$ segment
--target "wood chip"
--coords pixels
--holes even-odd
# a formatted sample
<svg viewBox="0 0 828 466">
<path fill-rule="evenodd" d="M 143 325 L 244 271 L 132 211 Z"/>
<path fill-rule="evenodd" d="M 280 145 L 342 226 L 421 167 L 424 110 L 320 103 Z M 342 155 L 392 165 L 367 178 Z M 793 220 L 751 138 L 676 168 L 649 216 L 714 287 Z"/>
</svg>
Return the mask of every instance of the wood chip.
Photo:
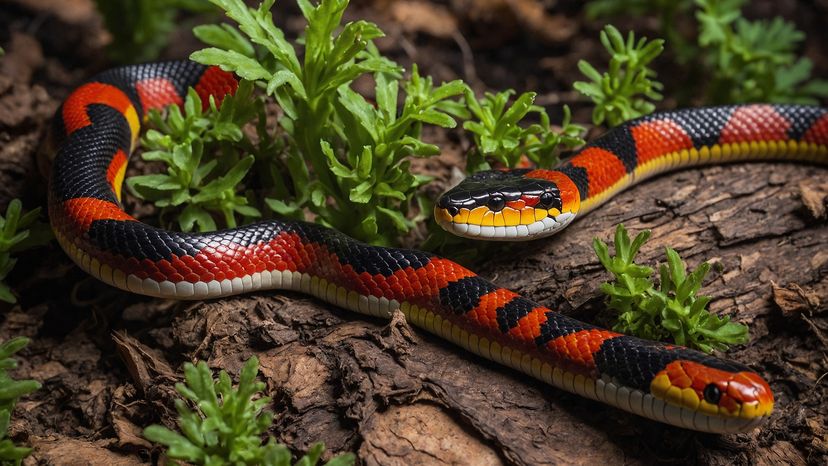
<svg viewBox="0 0 828 466">
<path fill-rule="evenodd" d="M 820 302 L 819 296 L 815 293 L 811 291 L 806 291 L 796 283 L 790 283 L 783 287 L 774 282 L 771 282 L 774 301 L 784 315 L 788 317 L 804 313 L 810 314 L 819 308 Z"/>
<path fill-rule="evenodd" d="M 818 183 L 812 180 L 799 182 L 799 193 L 802 201 L 810 215 L 816 220 L 825 220 L 828 216 L 828 183 Z"/>
</svg>

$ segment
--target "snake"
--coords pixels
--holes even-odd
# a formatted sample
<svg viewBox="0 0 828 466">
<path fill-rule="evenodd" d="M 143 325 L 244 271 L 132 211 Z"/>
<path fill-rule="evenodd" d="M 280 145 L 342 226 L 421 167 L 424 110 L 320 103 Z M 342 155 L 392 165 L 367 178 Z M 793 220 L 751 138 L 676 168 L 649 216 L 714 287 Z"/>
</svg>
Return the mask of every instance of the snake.
<svg viewBox="0 0 828 466">
<path fill-rule="evenodd" d="M 672 344 L 639 339 L 576 320 L 493 283 L 454 261 L 424 251 L 368 245 L 331 228 L 303 221 L 271 219 L 231 229 L 198 233 L 172 231 L 145 224 L 123 210 L 121 189 L 129 156 L 135 147 L 148 111 L 182 104 L 190 87 L 206 102 L 234 93 L 239 83 L 233 73 L 188 61 L 170 61 L 114 68 L 97 74 L 72 91 L 59 107 L 49 131 L 48 167 L 49 171 L 48 212 L 54 234 L 61 247 L 82 270 L 105 283 L 129 292 L 161 298 L 203 300 L 269 289 L 294 290 L 357 313 L 385 318 L 400 310 L 410 323 L 484 358 L 509 367 L 561 389 L 657 421 L 693 430 L 717 433 L 747 432 L 762 424 L 773 412 L 774 397 L 768 382 L 746 365 Z M 438 199 L 434 209 L 438 224 L 457 235 L 483 239 L 531 239 L 553 234 L 626 188 L 665 171 L 696 165 L 753 159 L 825 162 L 828 157 L 828 109 L 802 105 L 747 104 L 656 113 L 619 125 L 587 145 L 557 169 L 492 170 L 472 175 Z"/>
</svg>

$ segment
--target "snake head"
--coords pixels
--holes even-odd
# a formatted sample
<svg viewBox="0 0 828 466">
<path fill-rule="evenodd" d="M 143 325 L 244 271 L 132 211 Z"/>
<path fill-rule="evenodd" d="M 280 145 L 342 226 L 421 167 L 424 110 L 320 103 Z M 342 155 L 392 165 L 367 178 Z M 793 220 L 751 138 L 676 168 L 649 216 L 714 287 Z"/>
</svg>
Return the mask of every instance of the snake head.
<svg viewBox="0 0 828 466">
<path fill-rule="evenodd" d="M 694 410 L 704 415 L 710 423 L 721 424 L 727 430 L 746 430 L 742 424 L 751 426 L 764 420 L 772 411 L 774 404 L 773 394 L 768 384 L 757 374 L 748 370 L 724 370 L 699 362 L 687 360 L 677 360 L 670 363 L 656 375 L 649 387 L 653 396 L 675 406 Z"/>
<path fill-rule="evenodd" d="M 478 173 L 469 177 L 457 186 L 442 195 L 435 206 L 435 217 L 442 228 L 458 236 L 491 240 L 518 240 L 535 239 L 553 234 L 564 228 L 575 218 L 578 202 L 573 202 L 567 192 L 562 192 L 555 180 L 527 177 L 531 170 L 493 170 Z"/>
</svg>

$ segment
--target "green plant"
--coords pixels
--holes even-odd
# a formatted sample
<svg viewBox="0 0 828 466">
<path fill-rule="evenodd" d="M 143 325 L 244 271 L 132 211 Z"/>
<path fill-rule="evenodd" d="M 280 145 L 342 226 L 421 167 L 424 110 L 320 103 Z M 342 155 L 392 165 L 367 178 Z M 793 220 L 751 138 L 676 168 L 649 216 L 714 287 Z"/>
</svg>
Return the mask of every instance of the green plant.
<svg viewBox="0 0 828 466">
<path fill-rule="evenodd" d="M 409 156 L 434 156 L 440 149 L 419 139 L 423 124 L 452 127 L 457 124 L 452 116 L 461 111 L 451 98 L 463 93 L 465 86 L 460 80 L 434 87 L 430 78 L 421 77 L 414 67 L 408 79 L 403 81 L 400 67 L 380 55 L 371 42 L 384 34 L 374 23 L 358 21 L 340 25 L 348 0 L 324 0 L 314 6 L 309 0 L 296 0 L 307 22 L 301 63 L 294 47 L 274 24 L 270 10 L 275 0 L 266 0 L 256 8 L 249 8 L 240 0 L 211 0 L 239 25 L 240 33 L 227 26 L 207 26 L 196 29 L 197 35 L 211 47 L 192 53 L 191 58 L 198 62 L 220 66 L 256 83 L 278 102 L 285 114 L 279 122 L 289 143 L 283 156 L 275 160 L 278 168 L 271 171 L 280 175 L 273 185 L 275 197 L 267 199 L 267 206 L 280 215 L 303 218 L 308 210 L 315 215 L 317 221 L 363 240 L 380 244 L 390 244 L 414 225 L 409 214 L 416 203 L 416 188 L 428 178 L 409 174 Z M 349 87 L 353 81 L 363 75 L 374 75 L 376 107 Z M 400 89 L 406 93 L 401 110 L 397 108 Z"/>
<path fill-rule="evenodd" d="M 10 417 L 19 398 L 39 389 L 42 385 L 34 380 L 15 380 L 8 375 L 7 370 L 17 367 L 17 361 L 10 357 L 29 344 L 29 339 L 24 337 L 17 337 L 0 344 L 0 463 L 21 465 L 21 460 L 31 452 L 30 448 L 16 446 L 12 440 L 7 437 Z"/>
<path fill-rule="evenodd" d="M 221 218 L 225 227 L 237 226 L 236 214 L 248 219 L 261 217 L 260 211 L 250 203 L 248 197 L 238 194 L 238 187 L 252 166 L 256 157 L 252 154 L 261 154 L 273 149 L 266 134 L 261 134 L 263 127 L 259 125 L 261 145 L 257 148 L 241 130 L 244 125 L 256 118 L 261 122 L 265 119 L 263 101 L 252 98 L 253 86 L 246 82 L 241 84 L 235 95 L 225 97 L 219 109 L 215 99 L 211 99 L 206 109 L 197 93 L 190 88 L 182 110 L 176 106 L 170 107 L 166 119 L 157 111 L 150 111 L 149 120 L 156 128 L 148 131 L 142 141 L 147 151 L 142 153 L 142 160 L 163 163 L 167 172 L 130 177 L 127 181 L 128 188 L 137 197 L 152 201 L 161 209 L 160 217 L 165 227 L 170 224 L 164 218 L 174 218 L 183 231 L 209 231 L 217 228 L 214 216 Z M 248 154 L 240 155 L 240 151 Z"/>
<path fill-rule="evenodd" d="M 472 133 L 476 149 L 469 153 L 467 163 L 467 171 L 471 173 L 490 168 L 487 158 L 493 159 L 508 167 L 516 167 L 523 155 L 539 167 L 547 168 L 556 165 L 558 161 L 559 146 L 572 148 L 584 143 L 580 136 L 584 131 L 583 127 L 571 123 L 571 116 L 568 106 L 564 106 L 564 116 L 561 130 L 557 132 L 551 127 L 549 117 L 544 108 L 533 104 L 536 93 L 526 92 L 517 97 L 512 105 L 507 107 L 510 96 L 514 94 L 513 90 L 494 93 L 486 93 L 482 99 L 478 100 L 470 89 L 465 89 L 465 103 L 475 120 L 464 121 L 463 127 Z M 540 122 L 523 127 L 518 124 L 530 113 L 536 113 Z"/>
<path fill-rule="evenodd" d="M 713 74 L 708 94 L 708 100 L 714 103 L 754 102 L 758 101 L 816 103 L 819 97 L 828 97 L 828 80 L 810 80 L 812 62 L 806 58 L 797 56 L 795 52 L 798 45 L 804 38 L 804 34 L 796 29 L 794 25 L 778 17 L 771 20 L 748 21 L 742 17 L 741 8 L 746 0 L 695 0 L 698 7 L 696 14 L 699 25 L 699 44 L 705 52 L 705 62 Z"/>
<path fill-rule="evenodd" d="M 812 62 L 806 58 L 797 56 L 796 51 L 805 35 L 779 16 L 769 20 L 750 21 L 744 18 L 741 9 L 747 0 L 593 0 L 585 7 L 589 17 L 651 14 L 659 19 L 662 37 L 667 38 L 670 50 L 683 67 L 682 73 L 690 77 L 684 89 L 677 89 L 686 99 L 703 94 L 708 103 L 781 102 L 816 103 L 817 99 L 828 96 L 828 80 L 811 79 Z M 677 26 L 694 6 L 695 10 L 696 28 Z M 698 35 L 682 34 L 681 30 L 698 31 Z"/>
<path fill-rule="evenodd" d="M 615 278 L 615 282 L 602 284 L 601 291 L 609 297 L 608 306 L 619 313 L 614 330 L 653 340 L 663 340 L 669 337 L 677 344 L 699 349 L 709 353 L 714 349 L 725 350 L 730 345 L 748 342 L 748 330 L 746 326 L 730 321 L 729 317 L 718 317 L 705 309 L 711 298 L 697 294 L 711 266 L 705 262 L 688 274 L 684 264 L 678 254 L 672 248 L 666 248 L 667 263 L 660 266 L 660 285 L 657 289 L 652 281 L 653 269 L 635 263 L 635 256 L 651 234 L 647 229 L 640 233 L 631 242 L 625 227 L 619 223 L 615 233 L 615 256 L 610 256 L 607 244 L 598 238 L 593 240 L 593 247 L 601 263 Z"/>
<path fill-rule="evenodd" d="M 614 26 L 608 25 L 600 32 L 600 40 L 611 56 L 608 71 L 601 74 L 590 64 L 584 60 L 579 61 L 578 68 L 591 82 L 578 81 L 573 84 L 574 88 L 591 99 L 596 104 L 592 117 L 594 124 L 600 124 L 607 121 L 610 126 L 615 126 L 627 120 L 651 113 L 656 108 L 650 100 L 662 100 L 660 92 L 664 85 L 654 79 L 657 73 L 647 66 L 663 51 L 664 41 L 660 39 L 649 41 L 645 38 L 641 38 L 636 42 L 634 32 L 629 32 L 626 40 Z"/>
<path fill-rule="evenodd" d="M 605 17 L 640 17 L 648 14 L 658 19 L 659 35 L 664 38 L 680 63 L 684 64 L 698 56 L 698 50 L 693 41 L 681 33 L 677 25 L 681 19 L 690 13 L 694 5 L 694 0 L 591 0 L 584 6 L 587 17 L 592 20 Z"/>
<path fill-rule="evenodd" d="M 204 465 L 256 465 L 277 466 L 290 465 L 291 455 L 286 446 L 278 443 L 271 436 L 263 446 L 261 436 L 272 424 L 273 414 L 263 409 L 271 400 L 260 395 L 266 384 L 256 381 L 258 370 L 258 359 L 252 356 L 241 369 L 238 386 L 234 389 L 229 375 L 224 371 L 220 371 L 218 379 L 214 379 L 206 363 L 202 361 L 195 365 L 188 363 L 184 365 L 185 383 L 176 383 L 176 391 L 185 399 L 175 399 L 175 407 L 179 414 L 178 425 L 184 435 L 159 425 L 151 425 L 144 430 L 144 436 L 151 441 L 167 446 L 167 457 Z M 308 453 L 295 464 L 303 466 L 316 465 L 324 450 L 322 443 L 313 446 Z M 353 465 L 354 460 L 353 454 L 344 454 L 331 459 L 326 465 L 333 466 Z M 191 410 L 190 404 L 196 407 Z"/>
<path fill-rule="evenodd" d="M 0 216 L 0 300 L 10 303 L 16 303 L 17 299 L 4 281 L 15 265 L 17 261 L 11 254 L 33 247 L 47 243 L 52 237 L 51 230 L 48 225 L 38 221 L 40 208 L 34 209 L 22 215 L 22 202 L 18 199 L 13 199 L 8 205 L 5 216 Z"/>
<path fill-rule="evenodd" d="M 211 8 L 207 0 L 95 0 L 96 7 L 103 17 L 107 30 L 112 36 L 112 41 L 108 48 L 109 56 L 117 62 L 128 63 L 155 59 L 168 41 L 169 35 L 176 25 L 176 18 L 180 10 L 199 12 L 207 11 Z"/>
</svg>

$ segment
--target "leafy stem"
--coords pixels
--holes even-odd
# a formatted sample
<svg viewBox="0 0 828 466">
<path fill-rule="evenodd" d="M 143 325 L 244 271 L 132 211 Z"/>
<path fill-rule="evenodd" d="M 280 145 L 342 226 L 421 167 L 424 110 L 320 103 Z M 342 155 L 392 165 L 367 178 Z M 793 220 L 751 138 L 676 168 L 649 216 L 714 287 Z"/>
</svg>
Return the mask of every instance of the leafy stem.
<svg viewBox="0 0 828 466">
<path fill-rule="evenodd" d="M 706 307 L 712 298 L 697 294 L 710 268 L 709 263 L 703 263 L 689 274 L 677 251 L 666 247 L 667 263 L 660 266 L 660 284 L 657 289 L 652 280 L 654 269 L 634 263 L 635 257 L 650 235 L 648 230 L 641 232 L 631 241 L 625 227 L 619 223 L 615 233 L 615 256 L 610 256 L 608 245 L 596 237 L 593 241 L 593 247 L 600 262 L 615 278 L 615 282 L 602 284 L 601 290 L 608 298 L 608 306 L 619 313 L 614 330 L 653 340 L 664 340 L 669 337 L 677 344 L 696 348 L 709 353 L 715 350 L 726 350 L 729 345 L 748 342 L 748 331 L 746 326 L 730 321 L 730 317 L 720 317 L 710 313 Z"/>
<path fill-rule="evenodd" d="M 188 363 L 184 365 L 185 383 L 177 383 L 175 389 L 183 398 L 175 400 L 180 433 L 159 425 L 148 426 L 143 432 L 147 439 L 167 446 L 167 454 L 170 458 L 202 465 L 248 465 L 287 466 L 291 464 L 291 454 L 286 446 L 269 437 L 267 443 L 262 444 L 261 437 L 272 424 L 273 414 L 265 409 L 271 398 L 260 396 L 265 384 L 256 380 L 258 369 L 258 359 L 254 356 L 247 361 L 240 372 L 238 385 L 234 388 L 230 377 L 224 370 L 220 371 L 218 379 L 214 379 L 206 363 L 202 361 L 195 365 Z M 312 446 L 309 452 L 296 465 L 315 466 L 324 452 L 324 446 L 320 443 Z M 325 464 L 329 466 L 339 466 L 354 465 L 354 455 L 344 454 L 333 458 Z"/>
<path fill-rule="evenodd" d="M 15 445 L 13 441 L 7 437 L 9 424 L 11 415 L 19 398 L 37 390 L 41 387 L 40 383 L 34 380 L 15 380 L 8 375 L 7 370 L 17 368 L 17 362 L 12 356 L 28 345 L 30 339 L 23 337 L 16 337 L 0 344 L 0 461 L 4 464 L 11 464 L 20 465 L 23 458 L 29 455 L 32 449 Z"/>
<path fill-rule="evenodd" d="M 651 113 L 656 107 L 649 101 L 662 99 L 661 91 L 664 85 L 654 79 L 657 73 L 648 66 L 664 49 L 664 41 L 660 39 L 650 40 L 642 37 L 636 41 L 634 33 L 630 31 L 625 40 L 621 33 L 612 25 L 608 25 L 600 32 L 600 40 L 611 56 L 608 72 L 600 73 L 590 64 L 584 60 L 579 61 L 578 66 L 580 70 L 590 81 L 578 81 L 573 84 L 574 88 L 591 99 L 596 105 L 593 111 L 593 123 L 600 124 L 607 120 L 610 126 L 615 126 L 627 120 Z"/>
</svg>

